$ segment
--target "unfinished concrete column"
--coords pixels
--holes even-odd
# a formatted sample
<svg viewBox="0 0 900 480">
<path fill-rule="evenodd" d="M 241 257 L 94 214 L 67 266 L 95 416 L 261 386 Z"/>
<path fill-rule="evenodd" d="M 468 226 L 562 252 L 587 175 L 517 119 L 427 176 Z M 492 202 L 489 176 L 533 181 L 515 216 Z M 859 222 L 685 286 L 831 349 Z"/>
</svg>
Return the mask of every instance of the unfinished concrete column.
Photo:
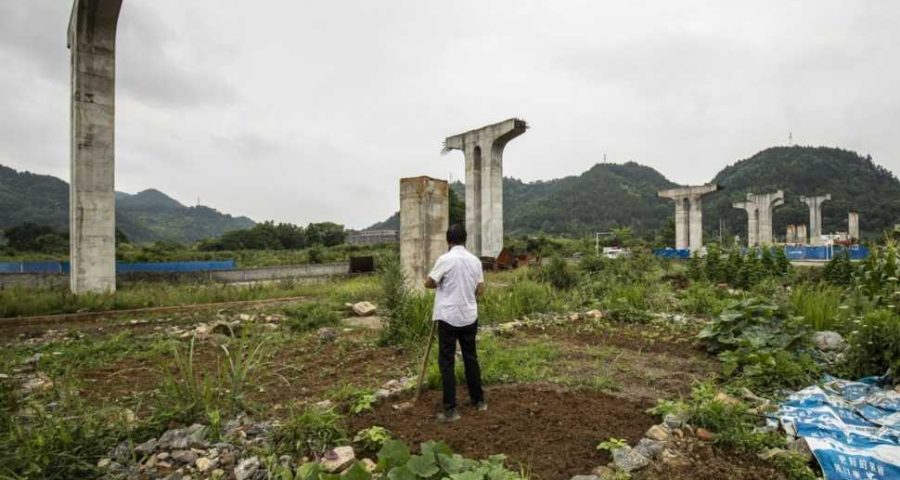
<svg viewBox="0 0 900 480">
<path fill-rule="evenodd" d="M 426 277 L 440 255 L 447 251 L 446 233 L 449 227 L 449 187 L 447 182 L 425 176 L 405 178 L 400 179 L 400 255 L 401 267 L 410 288 L 417 290 L 423 289 Z"/>
<path fill-rule="evenodd" d="M 70 288 L 75 293 L 114 291 L 116 287 L 115 268 L 115 201 L 114 178 L 115 74 L 115 51 L 117 24 L 122 0 L 75 0 L 69 25 L 68 44 L 71 52 L 70 233 Z"/>
<path fill-rule="evenodd" d="M 798 243 L 797 239 L 796 226 L 794 225 L 787 225 L 786 229 L 785 244 L 791 244 Z"/>
<path fill-rule="evenodd" d="M 676 249 L 689 248 L 693 251 L 698 251 L 703 247 L 702 236 L 702 196 L 722 189 L 718 184 L 708 184 L 710 185 L 684 187 L 666 190 L 658 192 L 658 197 L 669 198 L 675 201 L 676 209 Z"/>
<path fill-rule="evenodd" d="M 466 228 L 468 235 L 467 247 L 474 255 L 494 257 L 498 256 L 503 247 L 503 151 L 508 142 L 526 131 L 527 123 L 523 120 L 513 118 L 505 121 L 446 138 L 443 151 L 458 150 L 464 152 L 466 175 Z"/>
<path fill-rule="evenodd" d="M 850 240 L 860 240 L 859 227 L 859 216 L 858 212 L 854 212 L 850 211 L 848 215 L 848 235 Z"/>
<path fill-rule="evenodd" d="M 801 202 L 806 203 L 810 210 L 809 233 L 809 244 L 815 246 L 823 245 L 822 234 L 822 204 L 831 199 L 830 193 L 824 195 L 808 197 L 804 196 L 800 197 Z"/>
<path fill-rule="evenodd" d="M 805 245 L 808 244 L 807 227 L 805 224 L 796 225 L 796 237 L 797 243 Z"/>
<path fill-rule="evenodd" d="M 733 204 L 733 208 L 744 209 L 747 213 L 748 218 L 747 235 L 747 244 L 749 248 L 758 245 L 759 241 L 758 229 L 759 224 L 757 204 L 754 202 L 746 201 L 744 202 L 738 202 Z"/>
</svg>

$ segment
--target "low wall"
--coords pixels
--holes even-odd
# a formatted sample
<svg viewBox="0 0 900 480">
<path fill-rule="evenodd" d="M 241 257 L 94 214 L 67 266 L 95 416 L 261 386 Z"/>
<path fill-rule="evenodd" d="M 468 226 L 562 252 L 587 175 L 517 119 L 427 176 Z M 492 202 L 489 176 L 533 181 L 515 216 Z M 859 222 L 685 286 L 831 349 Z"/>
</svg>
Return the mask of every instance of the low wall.
<svg viewBox="0 0 900 480">
<path fill-rule="evenodd" d="M 117 282 L 124 284 L 140 281 L 192 282 L 207 281 L 225 283 L 236 283 L 270 281 L 275 281 L 285 279 L 301 279 L 324 278 L 348 274 L 350 265 L 346 262 L 265 267 L 245 269 L 197 272 L 143 272 L 121 273 L 117 274 Z M 0 288 L 6 288 L 18 285 L 28 287 L 55 287 L 68 286 L 69 275 L 61 273 L 2 273 L 0 277 Z"/>
</svg>

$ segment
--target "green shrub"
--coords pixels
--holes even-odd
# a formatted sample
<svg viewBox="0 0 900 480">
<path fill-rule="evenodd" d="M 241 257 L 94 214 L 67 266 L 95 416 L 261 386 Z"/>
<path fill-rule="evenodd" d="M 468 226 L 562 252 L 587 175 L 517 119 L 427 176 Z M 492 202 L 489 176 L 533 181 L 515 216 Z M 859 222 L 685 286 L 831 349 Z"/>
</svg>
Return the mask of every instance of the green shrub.
<svg viewBox="0 0 900 480">
<path fill-rule="evenodd" d="M 431 313 L 433 306 L 433 293 L 417 294 L 409 290 L 406 278 L 399 263 L 399 259 L 395 254 L 382 259 L 379 272 L 381 288 L 381 292 L 379 304 L 381 309 L 384 325 L 380 333 L 379 343 L 383 345 L 396 345 L 413 343 L 427 336 L 431 326 Z"/>
<path fill-rule="evenodd" d="M 273 445 L 277 454 L 288 454 L 300 456 L 312 456 L 319 457 L 328 449 L 347 441 L 348 434 L 344 420 L 339 414 L 332 410 L 326 410 L 314 408 L 307 408 L 297 415 L 293 415 L 273 432 Z"/>
<path fill-rule="evenodd" d="M 850 285 L 853 279 L 854 267 L 850 259 L 849 250 L 844 250 L 830 260 L 826 265 L 824 271 L 824 277 L 827 282 L 833 285 L 846 287 Z"/>
<path fill-rule="evenodd" d="M 308 249 L 308 255 L 309 263 L 316 264 L 321 264 L 327 262 L 327 255 L 325 249 L 320 245 L 316 245 Z"/>
<path fill-rule="evenodd" d="M 558 290 L 568 290 L 573 288 L 577 285 L 579 281 L 577 273 L 564 258 L 557 256 L 553 256 L 550 260 L 547 266 L 542 269 L 541 276 L 543 281 L 547 282 Z"/>
<path fill-rule="evenodd" d="M 722 296 L 722 291 L 713 285 L 703 282 L 694 282 L 680 293 L 679 305 L 681 310 L 687 313 L 699 315 L 715 315 L 720 314 L 727 302 Z"/>
<path fill-rule="evenodd" d="M 900 374 L 900 316 L 894 310 L 877 310 L 867 314 L 855 322 L 854 329 L 847 338 L 849 348 L 845 353 L 845 358 L 842 368 L 847 376 L 854 378 L 889 373 L 899 384 Z"/>
<path fill-rule="evenodd" d="M 340 315 L 327 304 L 323 303 L 307 303 L 284 309 L 285 323 L 291 331 L 301 333 L 317 329 L 326 326 L 336 325 L 340 319 Z"/>
</svg>

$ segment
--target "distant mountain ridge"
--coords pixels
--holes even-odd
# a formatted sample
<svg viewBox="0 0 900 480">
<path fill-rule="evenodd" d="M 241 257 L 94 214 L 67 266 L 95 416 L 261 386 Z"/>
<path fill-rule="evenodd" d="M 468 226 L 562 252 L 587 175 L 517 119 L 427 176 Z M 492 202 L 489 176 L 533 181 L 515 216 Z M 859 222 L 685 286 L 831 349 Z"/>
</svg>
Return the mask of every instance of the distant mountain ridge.
<svg viewBox="0 0 900 480">
<path fill-rule="evenodd" d="M 871 237 L 892 228 L 895 222 L 900 223 L 900 182 L 893 173 L 857 153 L 836 148 L 791 146 L 769 148 L 724 168 L 711 181 L 723 186 L 724 190 L 704 197 L 704 230 L 709 234 L 718 233 L 720 218 L 723 225 L 722 235 L 732 236 L 736 234 L 746 239 L 746 212 L 732 208 L 732 203 L 744 199 L 747 192 L 785 191 L 785 205 L 774 209 L 774 228 L 776 236 L 783 236 L 787 224 L 808 223 L 808 208 L 797 199 L 801 195 L 830 193 L 833 199 L 824 205 L 824 228 L 826 232 L 847 231 L 847 211 L 859 211 L 861 234 Z M 526 182 L 504 177 L 504 220 L 506 233 L 513 234 L 544 232 L 562 234 L 583 235 L 629 225 L 638 235 L 662 230 L 675 215 L 672 201 L 657 198 L 657 191 L 678 186 L 653 168 L 630 162 L 624 164 L 599 163 L 580 175 L 546 181 Z M 399 216 L 396 212 L 386 220 L 369 228 L 399 228 Z M 465 186 L 457 182 L 452 186 L 464 197 Z"/>
<path fill-rule="evenodd" d="M 228 231 L 252 227 L 256 222 L 246 217 L 235 217 L 204 206 L 187 207 L 157 189 L 149 189 L 133 195 L 116 191 L 116 224 L 134 243 L 143 243 L 161 240 L 189 243 L 205 238 L 217 237 Z M 28 222 L 52 226 L 61 230 L 68 230 L 69 186 L 67 182 L 53 176 L 22 172 L 0 165 L 0 229 L 6 228 Z"/>
</svg>

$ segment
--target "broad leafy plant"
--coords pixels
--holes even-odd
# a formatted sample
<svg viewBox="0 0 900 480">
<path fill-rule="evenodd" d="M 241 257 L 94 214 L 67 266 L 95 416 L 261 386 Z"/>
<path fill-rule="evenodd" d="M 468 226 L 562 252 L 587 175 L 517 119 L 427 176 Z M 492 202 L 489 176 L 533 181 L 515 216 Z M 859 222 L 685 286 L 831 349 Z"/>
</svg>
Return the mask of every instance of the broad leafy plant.
<svg viewBox="0 0 900 480">
<path fill-rule="evenodd" d="M 781 307 L 756 298 L 750 298 L 733 304 L 698 334 L 710 352 L 717 353 L 724 364 L 724 374 L 737 384 L 743 385 L 762 392 L 770 392 L 787 387 L 796 388 L 813 382 L 819 375 L 819 369 L 812 357 L 805 348 L 809 335 Z"/>
</svg>

